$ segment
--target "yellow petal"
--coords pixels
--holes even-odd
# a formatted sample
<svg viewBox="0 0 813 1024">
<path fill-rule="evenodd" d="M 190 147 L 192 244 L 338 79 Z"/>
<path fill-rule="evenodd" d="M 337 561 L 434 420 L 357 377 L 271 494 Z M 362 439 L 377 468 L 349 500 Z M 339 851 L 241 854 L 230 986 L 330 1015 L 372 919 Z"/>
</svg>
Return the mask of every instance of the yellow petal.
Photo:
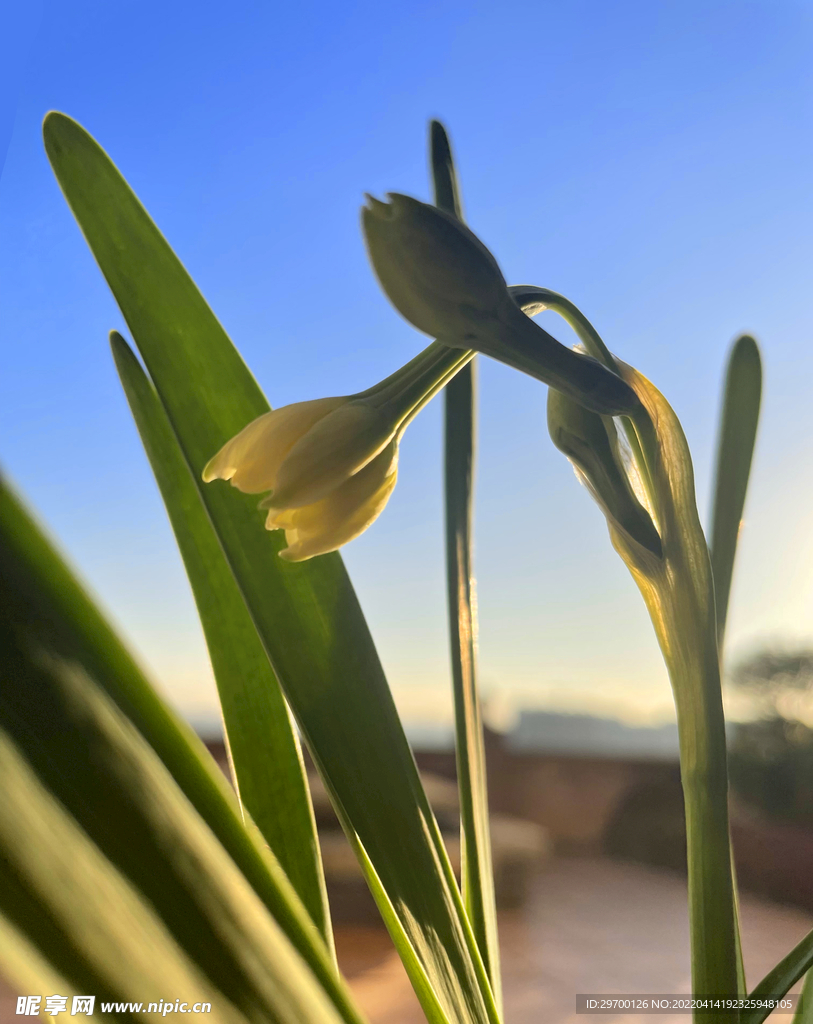
<svg viewBox="0 0 813 1024">
<path fill-rule="evenodd" d="M 224 446 L 208 463 L 203 472 L 203 479 L 206 483 L 216 479 L 230 480 L 233 486 L 246 493 L 260 493 L 274 488 L 280 467 L 297 441 L 322 419 L 349 400 L 345 397 L 333 397 L 291 404 L 265 414 L 250 423 Z"/>
<path fill-rule="evenodd" d="M 385 413 L 363 401 L 352 401 L 335 410 L 318 422 L 293 445 L 278 470 L 274 491 L 264 506 L 279 508 L 299 508 L 319 502 L 347 480 L 355 475 L 384 449 L 392 440 L 394 425 Z"/>
<path fill-rule="evenodd" d="M 384 508 L 395 485 L 397 477 L 397 443 L 393 440 L 385 449 L 362 469 L 320 501 L 304 507 L 293 509 L 270 508 L 266 522 L 266 529 L 285 529 L 288 546 L 279 556 L 288 561 L 300 561 L 335 550 L 357 537 L 374 521 Z"/>
</svg>

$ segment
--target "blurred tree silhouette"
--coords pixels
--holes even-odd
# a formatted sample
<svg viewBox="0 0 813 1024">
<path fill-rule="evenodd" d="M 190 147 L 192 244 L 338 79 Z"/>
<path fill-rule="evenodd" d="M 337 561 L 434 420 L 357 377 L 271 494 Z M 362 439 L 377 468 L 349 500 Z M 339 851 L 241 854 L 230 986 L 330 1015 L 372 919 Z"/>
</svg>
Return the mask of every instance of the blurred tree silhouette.
<svg viewBox="0 0 813 1024">
<path fill-rule="evenodd" d="M 739 795 L 768 816 L 805 825 L 813 825 L 813 730 L 801 721 L 813 686 L 813 650 L 801 649 L 794 651 L 765 650 L 753 656 L 738 666 L 731 678 L 732 685 L 749 696 L 759 716 L 755 721 L 739 724 L 730 747 L 729 762 L 732 785 Z"/>
<path fill-rule="evenodd" d="M 813 686 L 813 650 L 802 649 L 795 651 L 784 651 L 768 650 L 758 653 L 739 665 L 732 677 L 731 684 L 750 697 L 761 717 L 767 719 L 779 717 L 798 721 L 800 708 L 806 701 L 806 696 Z"/>
</svg>

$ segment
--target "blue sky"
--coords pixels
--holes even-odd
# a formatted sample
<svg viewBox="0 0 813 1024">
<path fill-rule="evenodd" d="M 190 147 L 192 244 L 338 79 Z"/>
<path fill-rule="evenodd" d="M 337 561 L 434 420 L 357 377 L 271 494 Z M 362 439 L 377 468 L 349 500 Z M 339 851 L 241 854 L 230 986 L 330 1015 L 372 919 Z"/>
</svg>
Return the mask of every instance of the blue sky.
<svg viewBox="0 0 813 1024">
<path fill-rule="evenodd" d="M 613 349 L 662 388 L 681 417 L 695 458 L 701 514 L 705 517 L 722 367 L 730 341 L 743 330 L 759 338 L 766 364 L 766 398 L 730 619 L 730 656 L 735 659 L 762 642 L 813 642 L 813 309 L 809 300 L 813 258 L 813 6 L 799 2 L 574 2 L 270 4 L 75 3 L 9 10 L 0 93 L 0 149 L 10 139 L 0 186 L 0 462 L 87 579 L 166 693 L 189 714 L 212 710 L 213 691 L 195 613 L 166 520 L 112 366 L 105 337 L 123 322 L 58 191 L 41 147 L 40 122 L 48 108 L 77 118 L 106 148 L 176 249 L 275 405 L 366 388 L 412 357 L 425 343 L 387 304 L 368 266 L 359 229 L 361 193 L 394 190 L 429 198 L 425 128 L 433 115 L 446 122 L 457 154 L 467 219 L 496 255 L 509 281 L 554 287 L 580 305 Z M 546 437 L 544 387 L 502 366 L 482 360 L 476 554 L 481 620 L 481 673 L 484 687 L 501 698 L 638 718 L 669 714 L 669 688 L 639 595 L 610 546 L 602 517 Z M 409 712 L 441 713 L 448 677 L 442 573 L 439 401 L 410 426 L 402 446 L 400 482 L 384 516 L 344 553 L 389 673 Z M 543 319 L 545 326 L 569 342 L 564 325 Z"/>
</svg>

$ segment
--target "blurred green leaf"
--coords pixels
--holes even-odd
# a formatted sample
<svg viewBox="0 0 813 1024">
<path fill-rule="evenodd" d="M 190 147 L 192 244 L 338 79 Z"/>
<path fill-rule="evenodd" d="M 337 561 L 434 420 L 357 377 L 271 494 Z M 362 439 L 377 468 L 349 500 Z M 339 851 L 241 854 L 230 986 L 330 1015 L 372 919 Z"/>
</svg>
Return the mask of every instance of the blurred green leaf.
<svg viewBox="0 0 813 1024">
<path fill-rule="evenodd" d="M 3 906 L 0 910 L 0 962 L 3 966 L 3 975 L 5 980 L 16 984 L 20 993 L 34 994 L 38 989 L 45 990 L 53 994 L 82 994 L 61 974 L 57 972 L 36 945 L 3 914 L 7 912 L 6 900 L 5 896 L 0 896 L 0 902 Z M 37 903 L 35 913 L 40 916 L 47 912 L 42 903 Z M 85 877 L 90 873 L 85 871 Z"/>
<path fill-rule="evenodd" d="M 808 970 L 804 982 L 793 1020 L 793 1024 L 811 1024 L 813 1021 L 813 971 Z"/>
<path fill-rule="evenodd" d="M 199 611 L 217 683 L 229 749 L 241 801 L 273 851 L 330 948 L 332 939 L 314 818 L 301 753 L 287 707 L 267 657 L 221 549 L 198 492 L 154 388 L 123 338 L 113 331 L 111 345 L 123 387 L 166 506 Z"/>
<path fill-rule="evenodd" d="M 7 976 L 27 992 L 96 995 L 97 1005 L 103 1001 L 154 1001 L 176 995 L 192 1003 L 201 1000 L 211 1001 L 214 1020 L 242 1022 L 248 1019 L 195 968 L 145 902 L 107 860 L 42 785 L 4 731 L 0 729 L 0 767 L 4 781 L 4 798 L 0 806 L 0 851 L 4 864 L 0 880 L 0 953 Z M 133 1019 L 124 1013 L 119 1019 Z"/>
<path fill-rule="evenodd" d="M 347 1022 L 359 1021 L 324 943 L 279 865 L 269 852 L 254 844 L 237 816 L 233 795 L 206 751 L 199 752 L 139 673 L 120 643 L 6 485 L 0 486 L 0 672 L 0 724 L 48 789 L 117 868 L 153 906 L 175 938 L 221 991 L 264 991 L 262 960 L 252 946 L 231 941 L 241 928 L 255 934 L 252 942 L 264 950 L 268 940 L 266 919 L 285 932 Z M 176 766 L 198 799 L 193 810 L 168 772 Z M 15 918 L 18 928 L 37 920 L 27 889 L 28 911 Z M 238 910 L 230 909 L 225 895 L 217 895 L 228 882 L 228 890 L 240 894 Z M 48 955 L 50 929 L 31 938 Z M 153 736 L 166 750 L 163 763 L 147 742 Z M 222 849 L 209 830 L 214 824 L 231 848 Z M 112 710 L 111 697 L 127 717 Z M 245 974 L 259 970 L 260 983 Z M 239 874 L 239 860 L 251 874 Z M 277 924 L 262 909 L 261 897 Z M 209 791 L 199 783 L 212 777 Z M 256 896 L 244 895 L 253 884 Z M 166 724 L 166 735 L 155 726 Z"/>
<path fill-rule="evenodd" d="M 714 580 L 719 648 L 723 645 L 734 564 L 755 443 L 761 401 L 762 369 L 759 348 L 752 337 L 743 334 L 733 345 L 728 360 L 718 438 L 717 459 L 714 478 L 710 551 Z"/>
<path fill-rule="evenodd" d="M 4 798 L 0 805 L 0 847 L 6 867 L 0 877 L 0 910 L 66 979 L 101 999 L 157 1001 L 163 997 L 210 1001 L 222 1020 L 358 1023 L 359 1018 L 343 991 L 344 1012 L 341 1016 L 320 980 L 315 977 L 201 817 L 190 804 L 150 746 L 77 660 L 67 657 L 32 603 L 18 595 L 12 578 L 4 575 L 0 587 L 0 765 L 4 782 Z M 330 974 L 330 989 L 338 989 L 336 974 Z"/>
<path fill-rule="evenodd" d="M 82 662 L 151 745 L 189 799 L 238 865 L 277 920 L 285 921 L 288 934 L 303 954 L 320 947 L 318 936 L 283 871 L 262 845 L 252 840 L 240 819 L 230 786 L 194 733 L 165 705 L 75 577 L 4 480 L 0 476 L 0 575 L 13 581 L 17 596 L 32 609 L 31 616 L 49 636 L 49 642 L 65 656 Z"/>
<path fill-rule="evenodd" d="M 269 658 L 332 798 L 340 820 L 359 852 L 373 891 L 428 1017 L 433 1021 L 483 1022 L 497 1019 L 493 998 L 434 817 L 427 801 L 363 615 L 339 556 L 334 553 L 299 564 L 286 564 L 276 557 L 282 539 L 264 532 L 255 499 L 218 484 L 204 486 L 199 478 L 205 464 L 229 438 L 269 408 L 261 391 L 183 267 L 106 155 L 82 128 L 62 114 L 48 115 L 44 129 L 47 152 L 61 187 L 120 306 L 182 450 Z"/>
<path fill-rule="evenodd" d="M 471 361 L 444 388 L 444 476 L 447 591 L 456 728 L 457 768 L 461 824 L 461 875 L 463 899 L 498 1005 L 501 1001 L 500 962 L 488 807 L 487 780 L 481 708 L 476 675 L 476 613 L 472 599 L 473 576 L 472 559 L 472 490 L 475 455 L 476 390 L 476 360 Z M 433 120 L 430 127 L 430 155 L 436 206 L 462 221 L 462 215 L 457 178 L 447 132 L 439 122 Z"/>
<path fill-rule="evenodd" d="M 811 931 L 766 975 L 750 994 L 750 997 L 757 1000 L 767 996 L 783 997 L 798 980 L 804 976 L 813 965 L 813 931 Z M 770 1014 L 770 1009 L 754 1009 L 741 1013 L 740 1024 L 761 1024 Z M 810 1003 L 809 986 L 806 979 L 804 989 Z"/>
</svg>

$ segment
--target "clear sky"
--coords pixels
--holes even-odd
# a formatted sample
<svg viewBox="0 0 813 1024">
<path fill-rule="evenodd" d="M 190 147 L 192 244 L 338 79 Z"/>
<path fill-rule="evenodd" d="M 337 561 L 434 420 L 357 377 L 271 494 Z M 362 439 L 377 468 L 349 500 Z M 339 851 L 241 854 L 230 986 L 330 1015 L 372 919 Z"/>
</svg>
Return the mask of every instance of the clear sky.
<svg viewBox="0 0 813 1024">
<path fill-rule="evenodd" d="M 11 135 L 0 185 L 0 461 L 99 596 L 165 692 L 192 715 L 213 708 L 213 689 L 193 605 L 169 528 L 112 366 L 106 332 L 124 324 L 53 180 L 43 151 L 39 125 L 47 109 L 60 109 L 80 121 L 110 153 L 189 269 L 275 405 L 365 389 L 412 357 L 426 342 L 390 308 L 368 266 L 358 225 L 362 192 L 402 191 L 427 200 L 426 121 L 440 116 L 453 136 L 468 222 L 495 253 L 509 281 L 553 287 L 580 305 L 613 349 L 662 388 L 683 422 L 695 458 L 701 515 L 706 516 L 722 368 L 730 341 L 745 330 L 759 338 L 766 365 L 766 397 L 730 618 L 730 654 L 735 659 L 763 642 L 813 642 L 813 187 L 813 5 L 787 0 L 646 0 L 346 2 L 202 4 L 83 0 L 37 7 L 30 2 L 3 15 L 0 144 Z M 636 718 L 669 713 L 668 684 L 639 594 L 610 546 L 603 518 L 546 436 L 544 387 L 486 359 L 480 365 L 480 445 L 476 519 L 483 686 L 502 698 Z M 448 677 L 442 568 L 440 402 L 436 400 L 407 430 L 398 485 L 384 516 L 344 553 L 390 676 L 411 711 L 442 706 Z M 542 319 L 543 324 L 570 343 L 565 326 Z"/>
</svg>

